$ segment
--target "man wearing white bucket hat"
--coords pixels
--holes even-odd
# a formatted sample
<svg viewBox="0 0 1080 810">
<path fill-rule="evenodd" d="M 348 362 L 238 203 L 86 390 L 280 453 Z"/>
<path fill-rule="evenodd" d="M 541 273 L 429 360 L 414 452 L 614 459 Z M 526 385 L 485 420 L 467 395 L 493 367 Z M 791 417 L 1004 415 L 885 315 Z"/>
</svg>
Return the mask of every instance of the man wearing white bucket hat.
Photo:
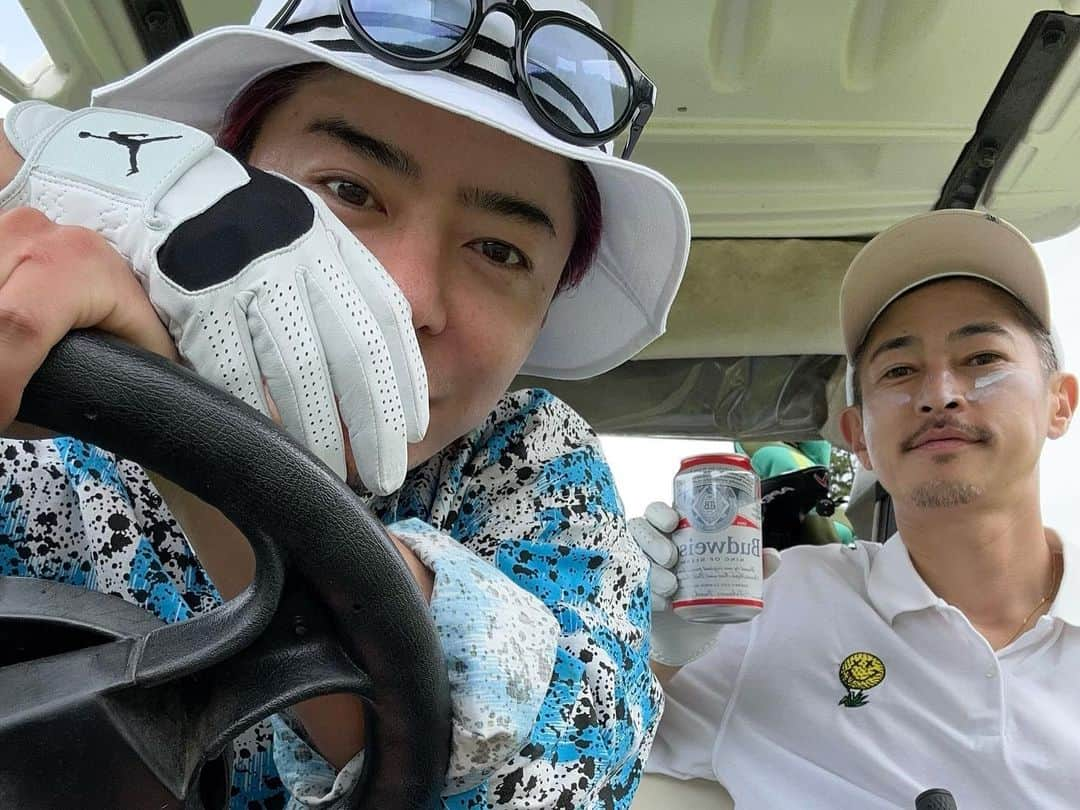
<svg viewBox="0 0 1080 810">
<path fill-rule="evenodd" d="M 1061 370 L 1062 352 L 1052 336 L 1049 295 L 1039 256 L 1021 232 L 994 216 L 971 210 L 943 210 L 911 218 L 881 233 L 861 250 L 845 276 L 840 297 L 842 333 L 850 370 L 849 403 L 841 418 L 845 438 L 893 498 L 898 533 L 883 544 L 789 548 L 766 585 L 765 608 L 752 622 L 723 628 L 680 628 L 674 621 L 654 622 L 654 648 L 663 664 L 668 701 L 648 769 L 683 778 L 719 778 L 739 805 L 760 808 L 909 807 L 925 789 L 948 789 L 960 808 L 1073 808 L 1080 793 L 1080 776 L 1073 766 L 1080 701 L 1069 677 L 1080 665 L 1080 548 L 1041 523 L 1038 464 L 1044 442 L 1065 434 L 1078 402 L 1077 379 Z M 645 520 L 635 527 L 657 557 L 668 540 Z M 662 600 L 674 577 L 666 570 L 653 580 Z"/>
<path fill-rule="evenodd" d="M 25 327 L 0 361 L 0 427 L 11 421 L 23 386 L 52 343 L 71 327 L 97 325 L 168 355 L 175 350 L 199 373 L 282 422 L 331 466 L 362 486 L 430 599 L 450 666 L 455 736 L 444 802 L 447 807 L 627 807 L 655 728 L 661 699 L 647 666 L 648 573 L 629 535 L 595 436 L 577 415 L 544 391 L 503 393 L 517 372 L 569 378 L 595 375 L 627 359 L 661 333 L 689 251 L 685 204 L 669 181 L 627 159 L 654 102 L 654 87 L 621 48 L 598 30 L 592 11 L 575 1 L 525 3 L 302 0 L 265 5 L 256 24 L 212 30 L 95 96 L 95 108 L 70 114 L 35 102 L 15 106 L 5 123 L 7 187 L 0 199 L 0 313 Z M 159 481 L 169 506 L 190 530 L 186 539 L 142 470 L 79 442 L 7 442 L 0 523 L 0 573 L 57 578 L 112 592 L 174 621 L 214 606 L 250 579 L 245 541 L 201 543 L 226 531 L 203 507 Z M 302 717 L 317 747 L 340 771 L 318 758 L 282 721 L 248 736 L 238 763 L 233 806 L 282 802 L 279 773 L 294 802 L 326 803 L 350 789 L 363 722 L 354 704 L 323 703 Z M 81 520 L 78 531 L 52 531 L 47 541 L 24 528 L 57 511 Z M 134 586 L 134 565 L 154 581 Z M 611 142 L 625 132 L 625 146 L 617 156 Z"/>
</svg>

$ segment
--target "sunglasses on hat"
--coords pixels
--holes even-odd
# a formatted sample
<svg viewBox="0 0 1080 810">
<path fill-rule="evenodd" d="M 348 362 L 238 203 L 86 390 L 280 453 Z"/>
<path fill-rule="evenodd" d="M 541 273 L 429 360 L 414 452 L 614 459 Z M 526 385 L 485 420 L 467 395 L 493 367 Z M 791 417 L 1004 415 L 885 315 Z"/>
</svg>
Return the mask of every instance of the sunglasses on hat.
<svg viewBox="0 0 1080 810">
<path fill-rule="evenodd" d="M 509 62 L 514 92 L 534 120 L 551 135 L 578 146 L 602 146 L 629 127 L 621 156 L 628 159 L 655 105 L 656 86 L 617 42 L 597 28 L 573 14 L 557 10 L 537 11 L 525 0 L 339 0 L 342 24 L 361 51 L 398 68 L 413 70 L 444 70 L 492 86 L 492 75 L 465 62 L 473 48 Z M 512 49 L 479 34 L 483 22 L 491 12 L 501 12 L 513 20 L 516 34 Z M 269 24 L 269 28 L 289 33 L 303 22 L 290 25 L 289 18 L 302 0 L 290 0 Z"/>
</svg>

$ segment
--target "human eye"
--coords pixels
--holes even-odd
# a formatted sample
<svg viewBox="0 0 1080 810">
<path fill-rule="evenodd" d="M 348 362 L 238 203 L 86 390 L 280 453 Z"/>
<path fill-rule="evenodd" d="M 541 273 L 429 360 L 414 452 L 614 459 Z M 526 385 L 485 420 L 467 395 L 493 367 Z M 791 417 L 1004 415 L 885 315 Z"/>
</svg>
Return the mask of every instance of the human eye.
<svg viewBox="0 0 1080 810">
<path fill-rule="evenodd" d="M 880 378 L 883 380 L 895 380 L 904 378 L 914 373 L 913 367 L 905 365 L 900 365 L 891 367 L 884 371 Z"/>
<path fill-rule="evenodd" d="M 379 209 L 380 207 L 373 194 L 361 184 L 343 179 L 333 179 L 323 182 L 330 193 L 339 200 L 352 207 L 364 209 Z"/>
<path fill-rule="evenodd" d="M 481 255 L 491 263 L 514 270 L 531 270 L 532 266 L 531 261 L 521 250 L 510 244 L 498 240 L 486 239 L 472 241 L 468 246 Z"/>
<path fill-rule="evenodd" d="M 991 364 L 1002 360 L 1004 358 L 996 352 L 980 352 L 968 358 L 968 364 L 975 366 L 982 366 Z"/>
</svg>

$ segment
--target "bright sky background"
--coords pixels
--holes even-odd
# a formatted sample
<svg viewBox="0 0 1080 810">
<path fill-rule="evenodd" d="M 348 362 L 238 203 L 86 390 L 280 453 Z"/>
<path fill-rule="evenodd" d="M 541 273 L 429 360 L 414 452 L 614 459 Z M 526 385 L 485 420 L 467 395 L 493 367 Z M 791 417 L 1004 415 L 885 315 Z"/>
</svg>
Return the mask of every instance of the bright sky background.
<svg viewBox="0 0 1080 810">
<path fill-rule="evenodd" d="M 604 437 L 603 443 L 628 513 L 638 515 L 651 500 L 670 499 L 672 478 L 682 457 L 704 452 L 723 452 L 731 446 L 726 442 L 714 442 Z M 1065 348 L 1067 368 L 1080 369 L 1080 319 L 1071 309 L 1080 299 L 1080 275 L 1075 268 L 1080 254 L 1080 230 L 1069 235 L 1037 245 L 1048 273 L 1055 322 Z M 1080 476 L 1076 463 L 1080 456 L 1080 425 L 1079 421 L 1064 439 L 1047 443 L 1042 462 L 1042 484 L 1045 523 L 1063 531 L 1070 532 L 1074 524 L 1074 476 Z M 43 52 L 43 47 L 17 3 L 9 0 L 0 4 L 0 60 L 17 74 L 23 74 Z M 0 97 L 0 116 L 9 105 Z"/>
</svg>

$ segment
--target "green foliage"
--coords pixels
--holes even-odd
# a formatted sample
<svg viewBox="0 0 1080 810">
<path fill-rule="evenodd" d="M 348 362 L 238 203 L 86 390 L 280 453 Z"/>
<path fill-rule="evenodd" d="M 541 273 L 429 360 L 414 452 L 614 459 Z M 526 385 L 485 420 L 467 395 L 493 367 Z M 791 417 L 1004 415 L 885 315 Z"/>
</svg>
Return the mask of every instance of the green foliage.
<svg viewBox="0 0 1080 810">
<path fill-rule="evenodd" d="M 853 454 L 833 445 L 830 463 L 830 496 L 838 506 L 848 503 L 855 472 L 855 459 Z"/>
</svg>

